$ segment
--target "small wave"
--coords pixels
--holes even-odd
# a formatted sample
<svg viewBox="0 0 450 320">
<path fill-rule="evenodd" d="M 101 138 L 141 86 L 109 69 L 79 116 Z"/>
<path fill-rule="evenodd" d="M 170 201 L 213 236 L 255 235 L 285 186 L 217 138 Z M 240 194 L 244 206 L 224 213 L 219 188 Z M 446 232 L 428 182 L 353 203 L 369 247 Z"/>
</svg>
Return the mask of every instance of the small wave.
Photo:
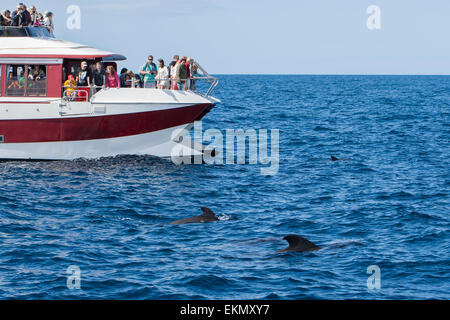
<svg viewBox="0 0 450 320">
<path fill-rule="evenodd" d="M 271 293 L 266 296 L 261 299 L 265 300 L 279 300 L 283 298 L 281 297 L 275 293 Z"/>
<path fill-rule="evenodd" d="M 317 126 L 312 130 L 317 131 L 333 131 L 333 129 L 327 127 L 319 126 L 321 125 Z"/>
<path fill-rule="evenodd" d="M 202 276 L 197 276 L 192 279 L 188 280 L 186 283 L 187 285 L 192 286 L 208 289 L 217 288 L 232 287 L 236 287 L 237 285 L 238 284 L 231 280 L 229 280 L 224 277 L 213 275 L 200 275 Z"/>
<path fill-rule="evenodd" d="M 405 215 L 406 219 L 411 219 L 428 220 L 439 220 L 442 218 L 435 216 L 431 215 L 426 213 L 414 211 L 411 212 Z"/>
<path fill-rule="evenodd" d="M 412 194 L 404 191 L 399 191 L 401 192 L 396 192 L 388 194 L 384 193 L 376 197 L 377 200 L 381 200 L 398 199 L 402 199 L 414 197 Z"/>
<path fill-rule="evenodd" d="M 324 248 L 330 248 L 332 249 L 337 248 L 341 248 L 349 246 L 360 246 L 364 245 L 364 243 L 358 240 L 345 240 L 343 241 L 334 241 L 325 245 Z"/>
</svg>

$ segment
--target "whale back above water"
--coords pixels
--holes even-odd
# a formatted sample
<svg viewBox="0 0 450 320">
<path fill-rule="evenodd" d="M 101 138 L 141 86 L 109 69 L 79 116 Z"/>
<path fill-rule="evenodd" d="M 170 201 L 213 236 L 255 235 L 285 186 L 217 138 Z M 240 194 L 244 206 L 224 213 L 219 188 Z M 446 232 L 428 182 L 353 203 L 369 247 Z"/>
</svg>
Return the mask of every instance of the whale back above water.
<svg viewBox="0 0 450 320">
<path fill-rule="evenodd" d="M 299 252 L 310 251 L 319 250 L 320 248 L 312 242 L 305 238 L 297 235 L 291 234 L 289 234 L 282 239 L 285 240 L 289 243 L 289 247 L 278 251 L 276 252 Z"/>
<path fill-rule="evenodd" d="M 203 213 L 201 215 L 193 217 L 177 220 L 170 223 L 171 224 L 178 224 L 197 223 L 210 222 L 219 220 L 212 210 L 206 207 L 201 207 L 201 209 Z"/>
<path fill-rule="evenodd" d="M 330 159 L 332 162 L 339 161 L 345 161 L 350 159 L 347 158 L 338 158 L 335 156 L 331 155 Z"/>
</svg>

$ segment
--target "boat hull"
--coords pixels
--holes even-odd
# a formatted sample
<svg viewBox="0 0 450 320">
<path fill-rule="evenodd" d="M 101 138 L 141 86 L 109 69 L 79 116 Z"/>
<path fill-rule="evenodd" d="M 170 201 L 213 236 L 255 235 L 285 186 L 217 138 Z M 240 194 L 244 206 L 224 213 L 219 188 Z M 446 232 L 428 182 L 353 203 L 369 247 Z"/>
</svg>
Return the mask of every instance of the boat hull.
<svg viewBox="0 0 450 320">
<path fill-rule="evenodd" d="M 188 124 L 171 128 L 135 135 L 102 139 L 70 141 L 39 142 L 25 143 L 5 143 L 0 145 L 0 159 L 7 160 L 17 159 L 28 160 L 71 160 L 81 158 L 91 159 L 121 155 L 151 155 L 159 157 L 170 157 L 172 149 L 177 143 L 173 141 L 172 137 L 190 125 Z"/>
<path fill-rule="evenodd" d="M 199 120 L 214 106 L 210 103 L 202 103 L 183 107 L 157 110 L 144 112 L 83 116 L 74 116 L 44 119 L 22 119 L 0 120 L 0 135 L 3 139 L 3 143 L 0 143 L 0 159 L 53 160 L 70 160 L 80 158 L 95 158 L 122 155 L 152 155 L 160 157 L 170 157 L 178 136 L 185 129 L 191 126 L 193 122 Z"/>
</svg>

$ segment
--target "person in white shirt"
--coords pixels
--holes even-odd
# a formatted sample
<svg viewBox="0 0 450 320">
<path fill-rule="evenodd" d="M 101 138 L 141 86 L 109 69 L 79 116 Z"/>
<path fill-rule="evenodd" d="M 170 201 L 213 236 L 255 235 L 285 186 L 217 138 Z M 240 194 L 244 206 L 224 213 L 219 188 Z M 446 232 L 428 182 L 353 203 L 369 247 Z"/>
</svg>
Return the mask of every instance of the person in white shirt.
<svg viewBox="0 0 450 320">
<path fill-rule="evenodd" d="M 54 30 L 54 26 L 52 18 L 53 18 L 53 13 L 51 12 L 45 12 L 44 17 L 45 15 L 44 22 L 44 26 L 52 33 Z"/>
<path fill-rule="evenodd" d="M 164 65 L 164 60 L 159 58 L 158 62 L 158 66 L 159 66 L 156 78 L 158 84 L 157 88 L 160 89 L 169 89 L 170 84 L 169 75 L 169 71 L 168 67 Z"/>
</svg>

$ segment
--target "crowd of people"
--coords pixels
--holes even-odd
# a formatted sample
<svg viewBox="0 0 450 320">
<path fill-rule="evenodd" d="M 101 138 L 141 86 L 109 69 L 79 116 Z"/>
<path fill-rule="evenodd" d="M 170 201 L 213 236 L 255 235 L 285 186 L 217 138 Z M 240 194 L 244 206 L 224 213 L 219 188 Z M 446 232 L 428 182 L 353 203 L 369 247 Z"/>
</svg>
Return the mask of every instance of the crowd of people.
<svg viewBox="0 0 450 320">
<path fill-rule="evenodd" d="M 148 58 L 147 63 L 142 66 L 139 73 L 143 84 L 143 87 L 148 88 L 169 89 L 174 90 L 184 90 L 195 89 L 195 80 L 198 76 L 198 67 L 192 58 L 188 58 L 185 56 L 180 57 L 176 54 L 168 66 L 166 66 L 163 59 L 158 59 L 158 66 L 154 63 L 152 54 Z"/>
<path fill-rule="evenodd" d="M 43 14 L 37 11 L 36 7 L 32 5 L 28 9 L 25 4 L 19 3 L 14 11 L 12 12 L 9 10 L 2 10 L 0 16 L 0 26 L 27 27 L 33 26 L 36 27 L 46 27 L 52 33 L 54 29 L 53 18 L 53 13 L 48 11 Z"/>
<path fill-rule="evenodd" d="M 182 56 L 175 55 L 167 67 L 163 59 L 157 59 L 158 66 L 153 62 L 154 58 L 150 54 L 147 61 L 136 74 L 133 71 L 123 67 L 118 75 L 114 66 L 109 64 L 105 68 L 102 62 L 98 61 L 90 68 L 87 61 L 82 61 L 80 67 L 75 71 L 68 74 L 64 83 L 65 95 L 72 99 L 84 100 L 92 88 L 95 93 L 103 88 L 109 88 L 132 87 L 166 89 L 177 90 L 195 90 L 196 78 L 200 77 L 197 64 L 195 64 L 193 59 Z"/>
</svg>

